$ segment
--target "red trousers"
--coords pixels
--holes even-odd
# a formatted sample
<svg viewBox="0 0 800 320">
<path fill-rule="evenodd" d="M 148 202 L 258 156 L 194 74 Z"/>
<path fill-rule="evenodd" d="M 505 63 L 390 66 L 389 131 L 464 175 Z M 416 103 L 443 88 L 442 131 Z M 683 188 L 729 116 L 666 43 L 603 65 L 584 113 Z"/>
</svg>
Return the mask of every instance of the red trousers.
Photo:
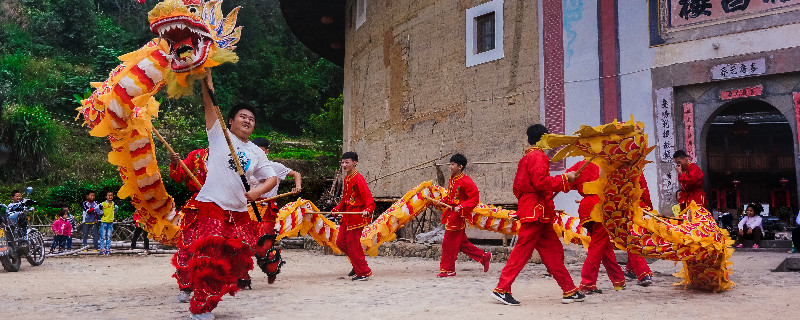
<svg viewBox="0 0 800 320">
<path fill-rule="evenodd" d="M 600 224 L 595 222 L 585 224 L 591 233 L 591 241 L 589 245 L 587 257 L 582 268 L 580 290 L 592 290 L 597 289 L 596 281 L 597 282 L 600 265 L 602 263 L 605 268 L 609 278 L 612 282 L 613 286 L 617 287 L 625 285 L 625 277 L 621 268 L 617 263 L 610 237 L 604 227 Z"/>
<path fill-rule="evenodd" d="M 336 243 L 337 247 L 347 256 L 351 263 L 356 275 L 361 276 L 371 276 L 372 272 L 367 263 L 363 249 L 360 242 L 360 238 L 364 227 L 348 230 L 346 225 L 341 225 L 337 236 Z"/>
<path fill-rule="evenodd" d="M 253 231 L 254 226 L 248 212 L 225 211 L 214 203 L 191 200 L 191 204 L 196 208 L 196 212 L 184 226 L 184 241 L 189 240 L 189 244 L 187 249 L 190 256 L 187 265 L 190 280 L 189 287 L 195 292 L 190 302 L 190 311 L 195 314 L 199 314 L 212 311 L 225 294 L 235 294 L 238 290 L 237 279 L 248 279 L 247 272 L 253 269 L 253 256 L 256 250 L 255 246 L 256 240 Z M 258 251 L 262 254 L 266 251 L 262 248 Z"/>
<path fill-rule="evenodd" d="M 446 230 L 444 236 L 442 243 L 442 254 L 440 262 L 440 272 L 451 272 L 455 271 L 455 264 L 459 252 L 463 252 L 475 261 L 481 262 L 485 253 L 484 251 L 478 248 L 471 243 L 466 236 L 465 229 L 454 231 Z"/>
<path fill-rule="evenodd" d="M 510 254 L 507 262 L 501 273 L 500 279 L 495 291 L 500 292 L 510 292 L 511 286 L 514 281 L 520 272 L 530 259 L 534 249 L 538 251 L 546 268 L 557 282 L 562 289 L 564 296 L 568 296 L 573 294 L 578 290 L 564 264 L 564 255 L 563 246 L 552 227 L 552 223 L 530 222 L 525 222 L 520 225 L 517 243 Z"/>
<path fill-rule="evenodd" d="M 641 281 L 645 276 L 652 276 L 652 272 L 644 258 L 638 255 L 628 252 L 628 261 L 626 265 L 626 271 L 632 271 L 636 275 L 637 279 Z"/>
</svg>

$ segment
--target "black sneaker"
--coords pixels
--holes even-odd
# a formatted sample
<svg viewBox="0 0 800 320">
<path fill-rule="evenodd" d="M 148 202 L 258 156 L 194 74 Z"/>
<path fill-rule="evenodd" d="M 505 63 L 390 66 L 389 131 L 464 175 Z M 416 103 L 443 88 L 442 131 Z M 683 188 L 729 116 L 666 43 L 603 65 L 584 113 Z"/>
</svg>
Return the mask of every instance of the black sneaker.
<svg viewBox="0 0 800 320">
<path fill-rule="evenodd" d="M 368 277 L 369 276 L 355 276 L 350 280 L 355 281 L 367 281 Z"/>
<path fill-rule="evenodd" d="M 562 303 L 566 304 L 574 302 L 580 302 L 584 301 L 585 296 L 582 292 L 578 291 L 572 295 L 565 297 L 562 298 Z"/>
<path fill-rule="evenodd" d="M 638 281 L 638 283 L 637 284 L 641 286 L 646 287 L 652 284 L 652 278 L 650 275 L 646 275 L 642 280 Z"/>
<path fill-rule="evenodd" d="M 603 293 L 601 289 L 597 288 L 592 290 L 587 290 L 583 291 L 584 295 L 593 294 L 601 294 Z"/>
<path fill-rule="evenodd" d="M 237 282 L 237 287 L 242 290 L 252 290 L 251 284 L 251 280 L 249 279 L 238 279 Z"/>
<path fill-rule="evenodd" d="M 348 273 L 348 277 L 352 277 L 351 278 L 355 276 L 356 276 L 356 271 L 355 273 L 354 269 L 350 269 L 352 270 Z"/>
<path fill-rule="evenodd" d="M 496 300 L 504 304 L 514 306 L 519 306 L 520 302 L 516 300 L 512 297 L 511 293 L 502 293 L 494 291 L 492 293 L 492 297 Z"/>
<path fill-rule="evenodd" d="M 624 273 L 624 274 L 627 278 L 635 280 L 637 277 L 633 271 L 627 270 Z"/>
</svg>

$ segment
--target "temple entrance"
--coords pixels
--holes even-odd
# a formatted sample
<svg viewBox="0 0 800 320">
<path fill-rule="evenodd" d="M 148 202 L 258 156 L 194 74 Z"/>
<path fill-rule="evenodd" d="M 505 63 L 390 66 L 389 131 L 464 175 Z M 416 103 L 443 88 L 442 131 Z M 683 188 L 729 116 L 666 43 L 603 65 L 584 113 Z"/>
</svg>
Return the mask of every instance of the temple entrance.
<svg viewBox="0 0 800 320">
<path fill-rule="evenodd" d="M 761 100 L 741 100 L 720 107 L 717 116 L 712 116 L 706 138 L 706 153 L 707 165 L 706 180 L 708 184 L 708 205 L 713 211 L 734 213 L 736 217 L 743 211 L 743 206 L 753 202 L 765 205 L 765 230 L 769 224 L 777 225 L 779 220 L 787 222 L 797 209 L 797 193 L 792 130 L 787 120 L 775 107 Z"/>
</svg>

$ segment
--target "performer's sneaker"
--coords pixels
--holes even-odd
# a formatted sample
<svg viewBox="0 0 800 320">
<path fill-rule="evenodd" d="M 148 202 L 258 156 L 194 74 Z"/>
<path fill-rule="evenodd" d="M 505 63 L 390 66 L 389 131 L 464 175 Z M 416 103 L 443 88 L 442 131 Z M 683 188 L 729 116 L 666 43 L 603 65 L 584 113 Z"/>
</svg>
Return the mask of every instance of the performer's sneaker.
<svg viewBox="0 0 800 320">
<path fill-rule="evenodd" d="M 177 298 L 179 302 L 184 303 L 188 303 L 190 300 L 192 291 L 181 290 L 178 295 Z"/>
<path fill-rule="evenodd" d="M 456 276 L 456 272 L 454 271 L 440 271 L 437 275 L 437 277 L 441 278 L 448 277 L 452 277 Z"/>
<path fill-rule="evenodd" d="M 350 280 L 355 281 L 367 281 L 367 280 L 369 276 L 355 276 Z"/>
<path fill-rule="evenodd" d="M 580 302 L 584 301 L 585 296 L 582 292 L 578 291 L 577 292 L 571 295 L 566 297 L 562 297 L 562 303 L 566 304 L 574 302 Z"/>
<path fill-rule="evenodd" d="M 626 270 L 624 273 L 625 277 L 626 277 L 633 280 L 637 279 L 637 277 L 634 272 L 630 270 Z"/>
<path fill-rule="evenodd" d="M 354 269 L 350 269 L 352 270 L 348 273 L 348 277 L 352 277 L 351 278 L 355 276 L 356 276 L 356 271 L 355 273 Z"/>
<path fill-rule="evenodd" d="M 494 291 L 492 293 L 492 297 L 496 300 L 504 304 L 514 306 L 519 306 L 520 302 L 514 299 L 511 294 L 510 292 L 506 293 L 502 293 Z"/>
<path fill-rule="evenodd" d="M 210 312 L 206 312 L 208 313 L 196 314 L 192 313 L 190 316 L 190 319 L 199 320 L 214 320 L 215 318 L 215 316 Z"/>
<path fill-rule="evenodd" d="M 652 277 L 649 275 L 645 275 L 642 280 L 638 281 L 638 285 L 645 287 L 650 286 L 648 285 L 652 284 Z"/>
<path fill-rule="evenodd" d="M 590 290 L 585 290 L 583 291 L 584 295 L 593 294 L 601 294 L 604 292 L 601 289 L 597 288 Z"/>
<path fill-rule="evenodd" d="M 625 286 L 627 285 L 623 284 L 620 286 L 614 286 L 614 290 L 616 291 L 623 290 L 627 287 Z"/>
<path fill-rule="evenodd" d="M 481 264 L 482 264 L 484 268 L 484 272 L 488 272 L 489 269 L 492 256 L 492 253 L 490 252 L 485 252 L 482 259 Z"/>
</svg>

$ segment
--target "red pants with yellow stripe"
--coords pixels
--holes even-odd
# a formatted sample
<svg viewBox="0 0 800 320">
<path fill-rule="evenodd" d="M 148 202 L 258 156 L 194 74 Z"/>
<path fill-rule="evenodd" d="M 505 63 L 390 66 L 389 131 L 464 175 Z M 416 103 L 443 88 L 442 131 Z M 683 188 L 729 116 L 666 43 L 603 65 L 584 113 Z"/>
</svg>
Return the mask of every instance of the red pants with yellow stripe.
<svg viewBox="0 0 800 320">
<path fill-rule="evenodd" d="M 601 263 L 605 268 L 609 278 L 615 287 L 623 286 L 625 283 L 625 278 L 623 272 L 616 259 L 611 241 L 607 231 L 600 223 L 590 222 L 584 225 L 591 232 L 591 241 L 589 245 L 587 257 L 582 268 L 580 289 L 584 291 L 598 289 L 596 284 Z"/>
<path fill-rule="evenodd" d="M 472 259 L 478 262 L 482 262 L 485 252 L 471 243 L 466 236 L 465 229 L 451 231 L 446 229 L 442 243 L 442 254 L 440 262 L 440 272 L 451 272 L 455 271 L 455 264 L 459 252 L 463 252 Z"/>
<path fill-rule="evenodd" d="M 564 255 L 563 246 L 553 228 L 552 223 L 530 222 L 525 222 L 520 225 L 517 243 L 510 254 L 507 262 L 501 273 L 499 281 L 494 291 L 504 293 L 510 292 L 512 284 L 520 272 L 530 259 L 534 250 L 538 251 L 545 266 L 561 288 L 564 296 L 569 296 L 573 294 L 578 290 L 564 264 Z"/>
<path fill-rule="evenodd" d="M 360 238 L 363 230 L 363 226 L 348 231 L 346 225 L 341 225 L 338 232 L 336 242 L 336 246 L 347 256 L 351 263 L 354 271 L 359 276 L 371 276 L 372 272 L 367 263 L 363 249 L 360 242 Z"/>
<path fill-rule="evenodd" d="M 652 272 L 644 258 L 638 255 L 628 252 L 628 261 L 626 265 L 626 271 L 632 271 L 636 276 L 640 282 L 644 277 L 648 275 L 652 277 Z"/>
</svg>

